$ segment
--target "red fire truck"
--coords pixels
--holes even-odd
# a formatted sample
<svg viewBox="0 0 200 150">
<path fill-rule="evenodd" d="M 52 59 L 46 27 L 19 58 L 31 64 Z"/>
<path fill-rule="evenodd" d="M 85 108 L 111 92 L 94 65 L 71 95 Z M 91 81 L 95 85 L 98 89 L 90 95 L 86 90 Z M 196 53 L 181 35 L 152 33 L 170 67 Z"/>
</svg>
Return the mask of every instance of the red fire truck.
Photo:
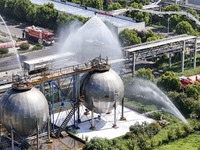
<svg viewBox="0 0 200 150">
<path fill-rule="evenodd" d="M 53 33 L 45 29 L 40 27 L 36 27 L 33 25 L 31 26 L 25 27 L 25 29 L 23 35 L 24 37 L 25 35 L 25 38 L 37 41 L 40 44 L 45 44 L 49 45 L 54 43 L 55 42 L 55 38 Z"/>
<path fill-rule="evenodd" d="M 182 85 L 182 89 L 185 89 L 187 85 L 195 84 L 193 83 L 196 81 L 193 81 L 189 78 L 182 76 L 180 77 L 179 78 L 179 79 Z"/>
</svg>

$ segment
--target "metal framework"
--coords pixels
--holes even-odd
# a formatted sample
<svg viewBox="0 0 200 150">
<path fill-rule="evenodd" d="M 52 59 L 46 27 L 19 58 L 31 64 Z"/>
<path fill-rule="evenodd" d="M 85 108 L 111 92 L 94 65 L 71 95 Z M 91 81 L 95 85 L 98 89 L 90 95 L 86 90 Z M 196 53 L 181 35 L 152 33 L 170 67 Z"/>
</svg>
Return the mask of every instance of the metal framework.
<svg viewBox="0 0 200 150">
<path fill-rule="evenodd" d="M 144 60 L 146 59 L 159 57 L 164 55 L 169 54 L 169 66 L 171 66 L 171 60 L 172 54 L 177 53 L 181 53 L 181 65 L 182 63 L 181 70 L 183 73 L 184 69 L 184 65 L 185 55 L 186 53 L 190 53 L 190 60 L 189 60 L 191 63 L 192 56 L 192 54 L 194 58 L 193 61 L 193 65 L 195 69 L 196 67 L 196 55 L 197 51 L 200 51 L 200 46 L 197 44 L 200 43 L 200 38 L 198 37 L 186 35 L 184 34 L 185 35 L 181 35 L 172 37 L 144 43 L 126 47 L 123 48 L 124 54 L 125 52 L 125 57 L 132 62 L 132 72 L 134 75 L 135 69 L 135 64 L 136 60 L 140 60 L 138 59 Z"/>
<path fill-rule="evenodd" d="M 40 85 L 40 89 L 44 94 L 49 96 L 50 98 L 50 104 L 51 104 L 50 108 L 52 116 L 52 120 L 51 121 L 53 125 L 52 128 L 52 132 L 59 136 L 60 132 L 66 127 L 72 116 L 74 116 L 74 121 L 73 123 L 76 128 L 78 125 L 76 119 L 79 115 L 76 116 L 76 110 L 78 109 L 79 105 L 79 87 L 80 89 L 79 80 L 79 74 L 82 73 L 90 71 L 99 70 L 108 70 L 110 69 L 110 65 L 108 63 L 108 58 L 104 59 L 100 56 L 93 59 L 93 60 L 86 63 L 67 67 L 54 70 L 49 70 L 45 72 L 35 74 L 30 76 L 26 75 L 21 76 L 19 75 L 13 75 L 12 80 L 12 88 L 20 90 L 32 88 L 31 87 L 38 84 Z M 55 125 L 56 121 L 55 116 L 55 112 L 59 112 L 62 108 L 69 111 L 68 115 L 58 130 L 55 130 Z M 60 80 L 70 79 L 70 82 L 64 84 L 68 85 L 68 87 L 66 87 L 67 91 L 63 89 L 60 85 Z M 55 106 L 55 97 L 58 93 L 57 97 L 59 100 L 59 104 L 58 102 Z M 47 93 L 45 90 L 45 86 L 48 85 L 49 87 Z"/>
</svg>

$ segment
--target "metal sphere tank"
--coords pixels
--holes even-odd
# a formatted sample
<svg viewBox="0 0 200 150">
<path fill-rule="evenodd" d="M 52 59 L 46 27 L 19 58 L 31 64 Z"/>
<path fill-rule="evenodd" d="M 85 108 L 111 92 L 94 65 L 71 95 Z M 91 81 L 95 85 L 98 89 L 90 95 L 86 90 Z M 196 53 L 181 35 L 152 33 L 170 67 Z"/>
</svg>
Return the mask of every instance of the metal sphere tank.
<svg viewBox="0 0 200 150">
<path fill-rule="evenodd" d="M 0 101 L 0 121 L 9 132 L 11 129 L 11 123 L 13 128 L 13 129 L 22 136 L 26 137 L 32 134 L 37 126 L 38 125 L 40 130 L 47 122 L 47 120 L 49 116 L 49 109 L 47 101 L 44 95 L 37 89 L 33 87 L 33 88 L 26 90 L 19 90 L 11 89 L 6 92 Z"/>
<path fill-rule="evenodd" d="M 84 104 L 87 109 L 92 110 L 92 105 L 94 105 L 94 112 L 101 114 L 102 113 L 106 113 L 112 110 L 113 107 L 115 103 L 116 100 L 117 104 L 116 102 L 117 106 L 124 96 L 124 86 L 123 82 L 119 76 L 116 72 L 110 69 L 111 70 L 105 71 L 98 71 L 90 72 L 84 75 L 83 76 L 81 80 L 81 87 L 80 91 L 82 96 L 83 94 L 85 98 L 85 102 Z"/>
</svg>

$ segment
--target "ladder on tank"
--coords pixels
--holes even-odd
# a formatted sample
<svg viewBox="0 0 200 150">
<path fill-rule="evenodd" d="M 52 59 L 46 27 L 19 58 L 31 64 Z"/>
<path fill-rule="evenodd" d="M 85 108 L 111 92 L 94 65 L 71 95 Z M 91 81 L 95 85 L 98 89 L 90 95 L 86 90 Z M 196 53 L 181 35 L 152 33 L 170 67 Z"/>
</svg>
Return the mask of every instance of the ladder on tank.
<svg viewBox="0 0 200 150">
<path fill-rule="evenodd" d="M 55 134 L 56 137 L 59 137 L 62 131 L 65 130 L 66 127 L 68 123 L 72 117 L 75 113 L 75 112 L 78 108 L 79 106 L 79 102 L 75 102 L 77 103 L 73 104 L 73 107 L 65 119 L 61 125 L 58 129 L 56 133 Z"/>
</svg>

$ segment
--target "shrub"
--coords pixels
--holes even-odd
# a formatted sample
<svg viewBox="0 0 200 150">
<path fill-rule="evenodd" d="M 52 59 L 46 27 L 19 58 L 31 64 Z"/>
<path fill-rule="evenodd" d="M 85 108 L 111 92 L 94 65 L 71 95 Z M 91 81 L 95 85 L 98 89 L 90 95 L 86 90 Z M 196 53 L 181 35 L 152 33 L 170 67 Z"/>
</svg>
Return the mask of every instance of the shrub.
<svg viewBox="0 0 200 150">
<path fill-rule="evenodd" d="M 164 73 L 158 80 L 157 84 L 158 86 L 163 88 L 164 90 L 171 91 L 177 91 L 181 89 L 181 82 L 180 82 L 178 77 L 175 73 L 171 71 L 168 71 Z"/>
<path fill-rule="evenodd" d="M 83 150 L 107 150 L 111 149 L 111 142 L 110 144 L 108 139 L 97 138 L 93 138 L 91 141 L 86 144 L 83 148 Z"/>
<path fill-rule="evenodd" d="M 0 48 L 0 54 L 7 54 L 9 51 L 7 47 L 3 47 L 5 48 Z"/>
<path fill-rule="evenodd" d="M 35 45 L 32 49 L 33 50 L 38 50 L 43 49 L 44 46 L 40 44 Z"/>
<path fill-rule="evenodd" d="M 30 46 L 31 45 L 27 43 L 23 43 L 20 45 L 20 49 L 23 50 L 28 50 Z"/>
</svg>

